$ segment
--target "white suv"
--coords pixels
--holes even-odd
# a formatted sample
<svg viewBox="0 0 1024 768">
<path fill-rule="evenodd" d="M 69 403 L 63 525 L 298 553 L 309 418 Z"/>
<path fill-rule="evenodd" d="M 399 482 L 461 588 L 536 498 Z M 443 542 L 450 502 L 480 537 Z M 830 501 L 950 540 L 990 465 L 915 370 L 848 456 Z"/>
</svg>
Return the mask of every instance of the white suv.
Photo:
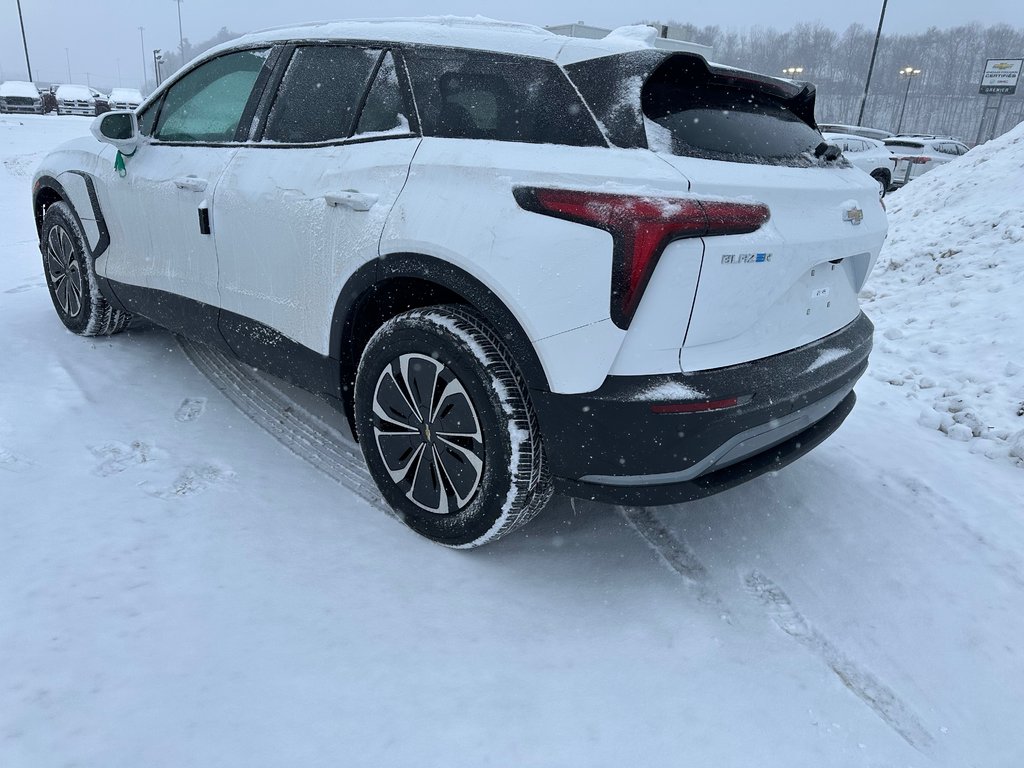
<svg viewBox="0 0 1024 768">
<path fill-rule="evenodd" d="M 898 136 L 885 140 L 885 146 L 894 156 L 893 186 L 898 188 L 940 165 L 950 162 L 967 153 L 970 149 L 958 140 L 946 137 L 926 136 L 907 137 Z"/>
<path fill-rule="evenodd" d="M 449 19 L 335 23 L 255 33 L 203 55 L 155 92 L 136 114 L 116 111 L 96 119 L 91 137 L 66 144 L 46 157 L 34 181 L 34 205 L 46 273 L 56 310 L 69 329 L 86 335 L 117 332 L 136 314 L 217 347 L 332 400 L 347 415 L 382 494 L 415 531 L 449 546 L 479 546 L 523 524 L 556 492 L 623 503 L 656 504 L 703 497 L 790 462 L 832 433 L 854 406 L 853 385 L 866 367 L 873 329 L 856 300 L 884 239 L 887 224 L 874 181 L 847 163 L 813 127 L 814 87 L 707 64 L 699 55 L 658 50 L 625 33 L 598 40 L 570 39 L 522 25 Z"/>
</svg>

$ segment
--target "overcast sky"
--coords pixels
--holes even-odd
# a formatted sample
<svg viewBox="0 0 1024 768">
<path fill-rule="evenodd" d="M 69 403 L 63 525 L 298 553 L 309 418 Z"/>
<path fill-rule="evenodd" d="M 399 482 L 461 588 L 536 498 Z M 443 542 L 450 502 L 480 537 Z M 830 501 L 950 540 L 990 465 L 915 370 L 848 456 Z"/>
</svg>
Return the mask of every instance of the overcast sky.
<svg viewBox="0 0 1024 768">
<path fill-rule="evenodd" d="M 493 0 L 379 0 L 375 5 L 340 3 L 334 0 L 183 0 L 181 7 L 184 36 L 196 42 L 209 38 L 222 27 L 241 32 L 294 22 L 353 17 L 425 15 L 430 14 L 480 15 L 544 25 L 584 21 L 595 26 L 613 27 L 644 19 L 674 20 L 733 29 L 762 25 L 786 29 L 797 23 L 820 21 L 840 32 L 853 22 L 875 29 L 882 0 L 820 3 L 783 3 L 758 0 L 689 3 L 666 0 L 612 3 L 607 0 L 576 0 L 559 4 L 540 0 L 519 0 L 514 6 Z M 138 86 L 142 78 L 143 52 L 138 26 L 144 26 L 146 61 L 151 70 L 152 49 L 175 47 L 179 39 L 176 0 L 21 0 L 34 75 L 38 82 L 67 82 L 69 59 L 71 80 L 85 83 L 88 72 L 92 84 L 106 87 L 117 85 L 119 71 L 124 86 Z M 1020 0 L 974 0 L 970 2 L 893 0 L 888 4 L 884 32 L 922 32 L 930 26 L 949 27 L 973 21 L 988 25 L 999 23 L 1021 26 L 1024 22 Z M 15 0 L 0 0 L 0 80 L 25 76 L 25 64 Z M 992 51 L 991 56 L 1024 55 L 1021 51 Z"/>
</svg>

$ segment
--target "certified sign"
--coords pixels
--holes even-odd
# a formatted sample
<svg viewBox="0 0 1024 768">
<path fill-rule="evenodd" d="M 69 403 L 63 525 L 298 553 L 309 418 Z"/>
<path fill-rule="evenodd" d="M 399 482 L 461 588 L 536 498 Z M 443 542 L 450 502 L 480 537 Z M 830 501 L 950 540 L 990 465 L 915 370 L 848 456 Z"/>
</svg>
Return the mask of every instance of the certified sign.
<svg viewBox="0 0 1024 768">
<path fill-rule="evenodd" d="M 1024 59 L 988 59 L 986 64 L 979 92 L 983 94 L 1014 94 L 1021 71 Z"/>
</svg>

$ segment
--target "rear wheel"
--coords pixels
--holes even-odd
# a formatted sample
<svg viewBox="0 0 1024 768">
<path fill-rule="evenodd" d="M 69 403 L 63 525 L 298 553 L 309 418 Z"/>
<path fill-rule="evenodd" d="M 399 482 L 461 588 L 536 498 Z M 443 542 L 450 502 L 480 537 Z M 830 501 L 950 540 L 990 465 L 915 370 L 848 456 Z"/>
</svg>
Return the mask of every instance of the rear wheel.
<svg viewBox="0 0 1024 768">
<path fill-rule="evenodd" d="M 373 335 L 360 361 L 355 387 L 355 417 L 358 436 L 369 470 L 385 499 L 410 528 L 429 539 L 451 547 L 475 547 L 497 539 L 523 525 L 541 510 L 552 495 L 538 425 L 523 381 L 505 347 L 479 316 L 464 307 L 447 305 L 409 311 L 389 320 Z"/>
<path fill-rule="evenodd" d="M 100 294 L 91 256 L 83 234 L 75 216 L 66 202 L 57 202 L 48 207 L 43 218 L 41 248 L 45 278 L 55 310 L 66 328 L 82 336 L 111 335 L 124 329 L 130 320 L 130 315 L 113 308 Z"/>
</svg>

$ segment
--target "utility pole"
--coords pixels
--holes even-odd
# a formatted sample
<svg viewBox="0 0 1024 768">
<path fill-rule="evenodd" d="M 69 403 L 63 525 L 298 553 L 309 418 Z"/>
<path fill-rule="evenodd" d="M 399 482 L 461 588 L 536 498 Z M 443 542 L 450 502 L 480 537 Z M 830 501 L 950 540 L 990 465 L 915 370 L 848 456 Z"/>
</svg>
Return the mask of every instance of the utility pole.
<svg viewBox="0 0 1024 768">
<path fill-rule="evenodd" d="M 177 4 L 178 21 L 179 31 L 179 51 L 182 59 L 181 63 L 183 67 L 185 63 L 185 58 L 182 28 L 181 11 L 181 6 L 182 0 L 174 0 Z"/>
<path fill-rule="evenodd" d="M 899 71 L 899 75 L 907 77 L 907 85 L 898 123 L 897 134 L 901 132 L 903 120 L 911 83 L 914 77 L 920 75 L 923 70 L 908 66 Z"/>
<path fill-rule="evenodd" d="M 883 0 L 881 12 L 875 38 L 871 56 L 863 94 L 861 98 L 860 106 L 857 121 L 858 125 L 862 125 L 868 92 L 875 62 L 885 13 L 887 4 L 887 0 Z"/>
<path fill-rule="evenodd" d="M 28 74 L 28 80 L 32 82 L 33 78 L 30 61 L 24 24 L 20 0 L 17 0 L 17 4 L 19 19 L 21 30 Z"/>
<path fill-rule="evenodd" d="M 144 38 L 144 26 L 139 26 L 142 60 L 141 58 L 142 63 L 143 79 L 141 84 L 141 88 L 145 89 L 147 80 L 146 67 L 146 56 Z"/>
<path fill-rule="evenodd" d="M 69 48 L 66 47 L 65 50 L 66 54 L 67 72 L 68 77 L 67 81 L 69 84 L 72 82 L 69 53 Z"/>
</svg>

